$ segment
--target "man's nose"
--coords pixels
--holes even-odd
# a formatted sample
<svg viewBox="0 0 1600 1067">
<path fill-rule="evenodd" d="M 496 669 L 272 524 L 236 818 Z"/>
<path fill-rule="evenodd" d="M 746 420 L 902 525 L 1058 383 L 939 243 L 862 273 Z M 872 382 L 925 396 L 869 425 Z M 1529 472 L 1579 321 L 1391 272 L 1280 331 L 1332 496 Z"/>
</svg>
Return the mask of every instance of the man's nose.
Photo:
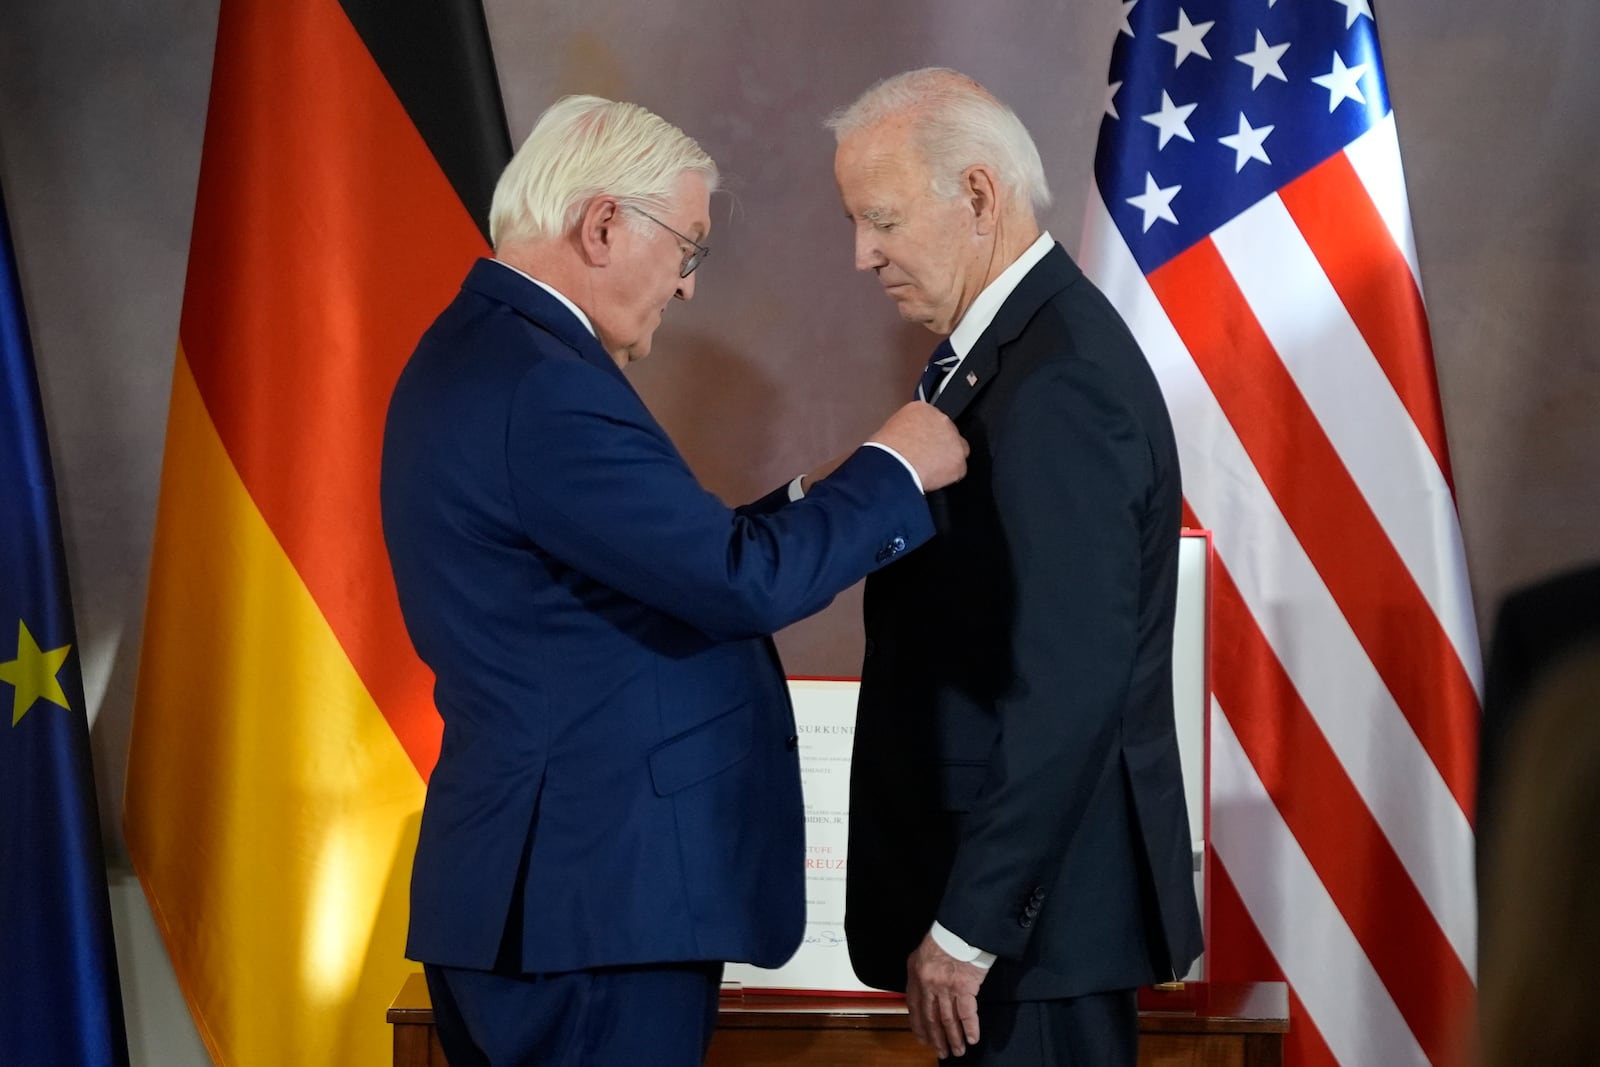
<svg viewBox="0 0 1600 1067">
<path fill-rule="evenodd" d="M 873 270 L 884 265 L 887 261 L 878 248 L 873 234 L 869 229 L 857 234 L 855 242 L 855 268 L 860 271 Z"/>
<path fill-rule="evenodd" d="M 694 294 L 696 274 L 692 273 L 687 277 L 680 279 L 674 294 L 676 299 L 686 301 L 691 300 Z"/>
</svg>

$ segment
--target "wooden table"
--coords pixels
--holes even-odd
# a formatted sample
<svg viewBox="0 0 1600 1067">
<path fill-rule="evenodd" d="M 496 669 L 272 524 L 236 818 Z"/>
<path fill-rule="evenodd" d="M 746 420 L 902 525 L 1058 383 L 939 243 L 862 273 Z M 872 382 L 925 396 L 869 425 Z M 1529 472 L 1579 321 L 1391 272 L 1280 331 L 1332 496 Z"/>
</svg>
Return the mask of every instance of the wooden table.
<svg viewBox="0 0 1600 1067">
<path fill-rule="evenodd" d="M 927 1067 L 938 1062 L 930 1051 L 912 1038 L 903 1002 L 898 998 L 843 998 L 748 995 L 724 997 L 707 1067 Z M 1175 991 L 1145 990 L 1140 993 L 1140 1067 L 1282 1067 L 1284 1035 L 1288 1029 L 1286 988 L 1280 983 L 1191 983 Z M 394 1067 L 447 1067 L 433 1032 L 433 1016 L 423 975 L 411 975 L 387 1013 L 394 1030 Z"/>
</svg>

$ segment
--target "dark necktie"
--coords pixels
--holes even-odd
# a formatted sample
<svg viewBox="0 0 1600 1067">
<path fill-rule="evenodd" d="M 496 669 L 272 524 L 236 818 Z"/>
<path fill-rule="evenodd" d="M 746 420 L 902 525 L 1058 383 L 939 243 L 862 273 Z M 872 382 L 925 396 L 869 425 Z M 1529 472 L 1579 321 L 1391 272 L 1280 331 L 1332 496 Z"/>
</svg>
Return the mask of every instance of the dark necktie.
<svg viewBox="0 0 1600 1067">
<path fill-rule="evenodd" d="M 940 383 L 954 365 L 960 361 L 960 356 L 955 353 L 947 338 L 938 345 L 922 375 L 917 388 L 916 399 L 932 402 Z"/>
</svg>

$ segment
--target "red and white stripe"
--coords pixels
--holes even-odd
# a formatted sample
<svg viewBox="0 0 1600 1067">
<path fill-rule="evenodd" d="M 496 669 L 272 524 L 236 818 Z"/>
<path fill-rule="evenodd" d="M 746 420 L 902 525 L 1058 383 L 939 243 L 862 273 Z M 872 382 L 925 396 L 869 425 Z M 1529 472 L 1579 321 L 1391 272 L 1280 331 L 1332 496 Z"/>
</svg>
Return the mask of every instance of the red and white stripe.
<svg viewBox="0 0 1600 1067">
<path fill-rule="evenodd" d="M 1318 1058 L 1344 1064 L 1446 1063 L 1456 1056 L 1473 996 L 1476 959 L 1471 816 L 1480 676 L 1478 646 L 1392 116 L 1341 153 L 1257 204 L 1148 276 L 1142 274 L 1097 193 L 1090 199 L 1083 266 L 1123 313 L 1159 376 L 1178 434 L 1188 522 L 1214 530 L 1211 846 L 1258 937 L 1293 990 L 1320 1042 Z M 1213 974 L 1226 969 L 1232 931 L 1214 925 L 1209 951 Z"/>
</svg>

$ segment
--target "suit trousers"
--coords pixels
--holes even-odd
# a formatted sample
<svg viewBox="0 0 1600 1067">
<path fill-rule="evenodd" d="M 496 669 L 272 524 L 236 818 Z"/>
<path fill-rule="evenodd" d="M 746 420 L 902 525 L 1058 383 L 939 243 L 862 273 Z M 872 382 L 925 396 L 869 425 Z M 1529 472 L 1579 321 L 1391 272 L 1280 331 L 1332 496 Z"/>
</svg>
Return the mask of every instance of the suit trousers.
<svg viewBox="0 0 1600 1067">
<path fill-rule="evenodd" d="M 704 1061 L 716 1023 L 722 971 L 722 963 L 687 963 L 601 969 L 546 975 L 505 974 L 424 964 L 438 1035 L 450 1067 L 698 1067 Z"/>
<path fill-rule="evenodd" d="M 1135 1067 L 1137 1058 L 1137 1007 L 1135 990 L 1120 990 L 1058 1000 L 979 1003 L 980 1040 L 959 1061 L 963 1067 Z"/>
</svg>

